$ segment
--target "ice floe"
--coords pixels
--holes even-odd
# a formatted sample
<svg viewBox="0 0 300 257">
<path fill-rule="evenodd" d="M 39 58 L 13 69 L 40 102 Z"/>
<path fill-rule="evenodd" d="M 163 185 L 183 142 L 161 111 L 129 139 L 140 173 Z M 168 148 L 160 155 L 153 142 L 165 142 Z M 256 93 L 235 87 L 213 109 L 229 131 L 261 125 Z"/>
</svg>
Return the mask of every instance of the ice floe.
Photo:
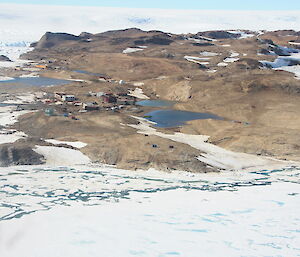
<svg viewBox="0 0 300 257">
<path fill-rule="evenodd" d="M 38 256 L 42 251 L 43 257 L 64 256 L 80 257 L 85 256 L 92 257 L 100 254 L 107 257 L 156 256 L 180 256 L 199 257 L 199 252 L 211 257 L 228 256 L 234 257 L 247 256 L 296 256 L 299 251 L 298 209 L 300 202 L 300 190 L 299 183 L 294 183 L 292 178 L 299 179 L 299 172 L 296 168 L 262 174 L 241 173 L 211 174 L 165 173 L 152 171 L 142 172 L 132 172 L 105 167 L 92 167 L 84 166 L 74 169 L 65 167 L 57 168 L 22 167 L 18 169 L 6 168 L 1 170 L 0 191 L 1 200 L 0 211 L 0 254 L 5 257 Z"/>
</svg>

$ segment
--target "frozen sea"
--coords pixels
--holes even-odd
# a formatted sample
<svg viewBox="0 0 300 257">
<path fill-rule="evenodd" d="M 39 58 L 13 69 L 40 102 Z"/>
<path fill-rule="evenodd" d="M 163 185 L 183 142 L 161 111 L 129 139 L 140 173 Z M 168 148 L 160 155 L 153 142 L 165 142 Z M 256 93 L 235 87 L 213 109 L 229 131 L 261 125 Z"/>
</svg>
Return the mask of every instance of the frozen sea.
<svg viewBox="0 0 300 257">
<path fill-rule="evenodd" d="M 154 171 L 128 171 L 102 166 L 81 166 L 73 168 L 35 166 L 37 167 L 1 168 L 0 173 L 0 257 L 48 257 L 141 256 L 161 257 L 174 256 L 194 257 L 205 256 L 300 256 L 300 183 L 299 179 L 300 167 L 290 167 L 283 169 L 246 172 L 226 172 L 218 174 L 192 174 L 183 172 L 169 173 Z"/>
<path fill-rule="evenodd" d="M 138 172 L 121 170 L 104 166 L 87 165 L 72 167 L 50 167 L 42 166 L 30 167 L 0 168 L 0 257 L 127 257 L 131 256 L 164 257 L 176 256 L 189 257 L 233 257 L 237 256 L 250 257 L 264 256 L 273 257 L 300 256 L 300 167 L 293 166 L 284 169 L 223 172 L 219 174 L 194 174 L 182 172 L 166 173 L 155 171 L 142 171 Z M 15 46 L 1 44 L 0 51 L 15 61 L 21 52 L 29 51 L 28 43 Z"/>
</svg>

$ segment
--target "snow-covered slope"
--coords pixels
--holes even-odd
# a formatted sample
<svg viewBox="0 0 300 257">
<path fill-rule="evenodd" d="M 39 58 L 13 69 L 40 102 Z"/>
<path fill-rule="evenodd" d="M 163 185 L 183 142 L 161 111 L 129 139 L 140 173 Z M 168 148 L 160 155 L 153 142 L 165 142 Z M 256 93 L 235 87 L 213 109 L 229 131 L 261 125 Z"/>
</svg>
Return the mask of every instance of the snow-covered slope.
<svg viewBox="0 0 300 257">
<path fill-rule="evenodd" d="M 17 60 L 20 55 L 30 50 L 30 42 L 26 42 L 22 41 L 16 42 L 7 43 L 3 42 L 0 41 L 0 55 L 2 55 L 7 56 L 10 60 L 15 61 Z"/>
<path fill-rule="evenodd" d="M 37 40 L 47 31 L 51 31 L 55 32 L 60 31 L 78 34 L 83 31 L 88 31 L 93 33 L 116 29 L 135 27 L 147 30 L 156 29 L 176 33 L 181 33 L 196 32 L 206 30 L 228 30 L 239 29 L 262 30 L 293 29 L 300 30 L 300 11 L 235 11 L 191 10 L 131 9 L 121 8 L 56 6 L 34 5 L 0 4 L 0 42 L 14 42 L 33 41 Z"/>
</svg>

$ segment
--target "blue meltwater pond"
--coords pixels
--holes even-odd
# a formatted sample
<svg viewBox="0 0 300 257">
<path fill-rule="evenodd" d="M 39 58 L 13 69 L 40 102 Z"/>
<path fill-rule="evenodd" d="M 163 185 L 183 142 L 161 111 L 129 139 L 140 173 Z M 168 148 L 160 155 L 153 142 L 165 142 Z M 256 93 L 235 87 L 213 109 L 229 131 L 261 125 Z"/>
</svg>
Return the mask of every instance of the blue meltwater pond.
<svg viewBox="0 0 300 257">
<path fill-rule="evenodd" d="M 31 87 L 53 86 L 62 85 L 70 83 L 70 81 L 66 80 L 58 79 L 43 77 L 17 77 L 11 80 L 6 80 L 0 81 L 0 84 L 20 84 L 24 86 Z"/>
<path fill-rule="evenodd" d="M 176 102 L 172 101 L 162 100 L 141 100 L 143 101 L 139 101 L 138 100 L 137 105 L 148 107 L 169 107 L 173 106 Z"/>
<path fill-rule="evenodd" d="M 208 113 L 202 113 L 185 111 L 175 110 L 156 110 L 145 114 L 145 118 L 148 120 L 156 123 L 155 127 L 167 128 L 180 126 L 185 124 L 185 122 L 193 120 L 202 119 L 209 119 L 222 120 L 224 119 L 216 115 Z"/>
</svg>

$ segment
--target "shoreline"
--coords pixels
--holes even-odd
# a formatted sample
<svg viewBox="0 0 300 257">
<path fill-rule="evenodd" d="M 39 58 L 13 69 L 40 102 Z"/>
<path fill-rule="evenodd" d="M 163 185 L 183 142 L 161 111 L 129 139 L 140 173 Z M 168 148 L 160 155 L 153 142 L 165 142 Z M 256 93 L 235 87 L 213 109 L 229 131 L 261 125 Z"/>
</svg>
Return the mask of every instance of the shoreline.
<svg viewBox="0 0 300 257">
<path fill-rule="evenodd" d="M 222 172 L 249 170 L 268 170 L 292 166 L 300 166 L 300 163 L 296 162 L 278 160 L 274 158 L 260 157 L 248 154 L 229 151 L 209 143 L 206 143 L 210 136 L 198 135 L 191 135 L 182 133 L 166 134 L 158 131 L 152 127 L 150 122 L 143 118 L 132 116 L 140 124 L 127 124 L 127 126 L 135 129 L 137 134 L 153 135 L 188 145 L 202 152 L 202 154 L 197 157 L 198 160 Z M 88 144 L 77 141 L 71 142 L 54 139 L 41 139 L 46 143 L 51 144 L 47 146 L 36 145 L 32 148 L 35 152 L 42 155 L 45 160 L 45 164 L 40 166 L 49 165 L 57 166 L 58 165 L 69 165 L 92 164 L 91 159 L 80 151 L 80 149 L 86 147 Z M 32 112 L 34 111 L 12 111 L 16 108 L 12 106 L 9 107 L 0 107 L 0 125 L 3 126 L 2 133 L 6 133 L 12 131 L 12 133 L 9 137 L 6 134 L 0 136 L 0 141 L 2 136 L 2 140 L 0 144 L 14 143 L 19 139 L 28 137 L 23 131 L 10 130 L 9 127 L 16 123 L 21 116 Z M 21 96 L 15 96 L 21 100 L 17 103 L 25 103 L 29 99 L 33 100 L 33 95 L 27 93 L 23 99 Z M 68 145 L 72 147 L 72 149 L 64 147 L 64 145 Z"/>
</svg>

